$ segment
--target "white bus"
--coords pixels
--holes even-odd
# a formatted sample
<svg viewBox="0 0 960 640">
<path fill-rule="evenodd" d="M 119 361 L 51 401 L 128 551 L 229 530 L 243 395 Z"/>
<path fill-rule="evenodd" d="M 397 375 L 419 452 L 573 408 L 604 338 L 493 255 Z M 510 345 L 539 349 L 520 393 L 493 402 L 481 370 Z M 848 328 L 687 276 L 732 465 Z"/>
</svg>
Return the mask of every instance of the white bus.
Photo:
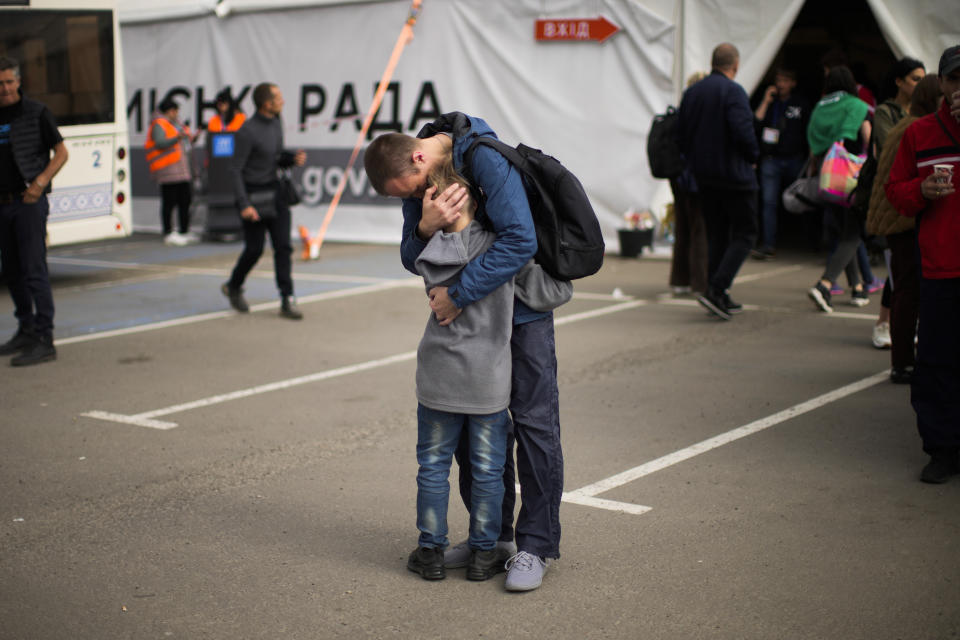
<svg viewBox="0 0 960 640">
<path fill-rule="evenodd" d="M 50 246 L 130 235 L 132 228 L 130 194 L 129 150 L 125 106 L 126 96 L 116 6 L 112 0 L 0 0 L 0 53 L 20 61 L 21 87 L 24 94 L 47 105 L 54 115 L 70 157 L 53 181 L 47 229 Z"/>
</svg>

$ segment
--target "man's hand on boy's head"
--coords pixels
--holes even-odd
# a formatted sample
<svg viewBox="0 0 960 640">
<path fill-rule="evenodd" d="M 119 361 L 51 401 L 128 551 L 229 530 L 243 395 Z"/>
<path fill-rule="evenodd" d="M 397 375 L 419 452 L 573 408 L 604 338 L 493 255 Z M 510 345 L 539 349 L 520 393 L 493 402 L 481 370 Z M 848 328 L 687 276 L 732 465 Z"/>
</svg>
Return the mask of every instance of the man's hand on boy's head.
<svg viewBox="0 0 960 640">
<path fill-rule="evenodd" d="M 461 185 L 455 183 L 448 186 L 443 192 L 436 194 L 436 187 L 429 187 L 424 193 L 421 219 L 418 225 L 417 230 L 421 238 L 428 239 L 437 231 L 447 227 L 460 217 L 460 210 L 467 200 L 469 194 L 465 188 Z"/>
</svg>

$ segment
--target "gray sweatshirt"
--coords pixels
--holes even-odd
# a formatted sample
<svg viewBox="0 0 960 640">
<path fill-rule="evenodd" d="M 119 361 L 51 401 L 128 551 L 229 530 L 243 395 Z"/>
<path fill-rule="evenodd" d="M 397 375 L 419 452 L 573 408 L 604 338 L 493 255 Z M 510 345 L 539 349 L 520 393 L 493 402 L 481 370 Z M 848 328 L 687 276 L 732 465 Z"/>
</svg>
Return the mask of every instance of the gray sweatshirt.
<svg viewBox="0 0 960 640">
<path fill-rule="evenodd" d="M 441 326 L 431 311 L 418 351 L 416 383 L 418 401 L 429 408 L 445 412 L 482 415 L 498 412 L 508 407 L 511 387 L 511 340 L 515 283 L 512 279 L 484 298 L 464 307 L 459 316 L 448 326 Z M 416 268 L 424 278 L 425 290 L 453 284 L 467 263 L 481 254 L 492 244 L 496 236 L 473 220 L 464 230 L 451 233 L 441 231 L 434 234 L 416 261 Z M 572 293 L 572 283 L 555 281 L 531 260 L 515 277 L 517 297 L 537 310 L 548 311 L 569 300 Z"/>
</svg>

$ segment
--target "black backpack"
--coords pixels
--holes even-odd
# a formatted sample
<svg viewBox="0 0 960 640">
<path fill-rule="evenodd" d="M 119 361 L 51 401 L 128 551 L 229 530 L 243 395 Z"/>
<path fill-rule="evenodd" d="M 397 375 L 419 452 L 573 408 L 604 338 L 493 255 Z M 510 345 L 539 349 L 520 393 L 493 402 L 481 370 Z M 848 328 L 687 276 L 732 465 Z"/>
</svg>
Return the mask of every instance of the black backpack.
<svg viewBox="0 0 960 640">
<path fill-rule="evenodd" d="M 464 155 L 464 172 L 472 173 L 472 155 L 479 144 L 492 147 L 522 173 L 535 227 L 538 247 L 535 259 L 547 273 L 560 280 L 572 280 L 595 274 L 602 266 L 605 246 L 598 219 L 579 180 L 557 160 L 539 150 L 521 144 L 514 148 L 494 138 L 479 135 L 470 145 Z M 481 191 L 478 205 L 482 206 L 484 197 Z M 467 179 L 473 184 L 472 175 L 466 175 Z"/>
<path fill-rule="evenodd" d="M 670 179 L 678 177 L 684 169 L 684 162 L 678 136 L 679 115 L 675 108 L 670 106 L 665 114 L 655 115 L 647 138 L 647 154 L 652 175 L 656 178 Z"/>
</svg>

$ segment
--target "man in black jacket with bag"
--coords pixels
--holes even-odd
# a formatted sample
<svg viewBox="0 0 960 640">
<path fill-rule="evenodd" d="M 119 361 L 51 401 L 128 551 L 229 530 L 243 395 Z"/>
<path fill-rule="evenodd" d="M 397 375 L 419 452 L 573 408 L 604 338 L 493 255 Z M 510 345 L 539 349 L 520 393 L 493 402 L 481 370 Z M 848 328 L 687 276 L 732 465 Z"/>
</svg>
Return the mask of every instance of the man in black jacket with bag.
<svg viewBox="0 0 960 640">
<path fill-rule="evenodd" d="M 743 308 L 729 297 L 729 289 L 738 271 L 754 245 L 757 233 L 757 182 L 755 168 L 759 152 L 748 96 L 742 87 L 733 81 L 739 66 L 739 53 L 731 43 L 717 45 L 713 52 L 711 74 L 684 92 L 679 111 L 679 136 L 682 149 L 700 188 L 708 241 L 708 289 L 697 300 L 713 314 L 726 320 Z"/>
<path fill-rule="evenodd" d="M 302 149 L 292 153 L 283 149 L 283 132 L 280 119 L 284 102 L 280 89 L 272 83 L 261 83 L 254 88 L 253 98 L 257 111 L 237 132 L 235 151 L 231 168 L 234 194 L 241 215 L 244 235 L 244 248 L 228 281 L 220 289 L 235 310 L 242 312 L 250 311 L 241 286 L 263 252 L 265 235 L 269 231 L 274 253 L 275 276 L 281 299 L 280 316 L 297 320 L 303 317 L 293 296 L 292 270 L 291 215 L 285 192 L 278 177 L 278 169 L 304 165 L 307 155 Z"/>
</svg>

